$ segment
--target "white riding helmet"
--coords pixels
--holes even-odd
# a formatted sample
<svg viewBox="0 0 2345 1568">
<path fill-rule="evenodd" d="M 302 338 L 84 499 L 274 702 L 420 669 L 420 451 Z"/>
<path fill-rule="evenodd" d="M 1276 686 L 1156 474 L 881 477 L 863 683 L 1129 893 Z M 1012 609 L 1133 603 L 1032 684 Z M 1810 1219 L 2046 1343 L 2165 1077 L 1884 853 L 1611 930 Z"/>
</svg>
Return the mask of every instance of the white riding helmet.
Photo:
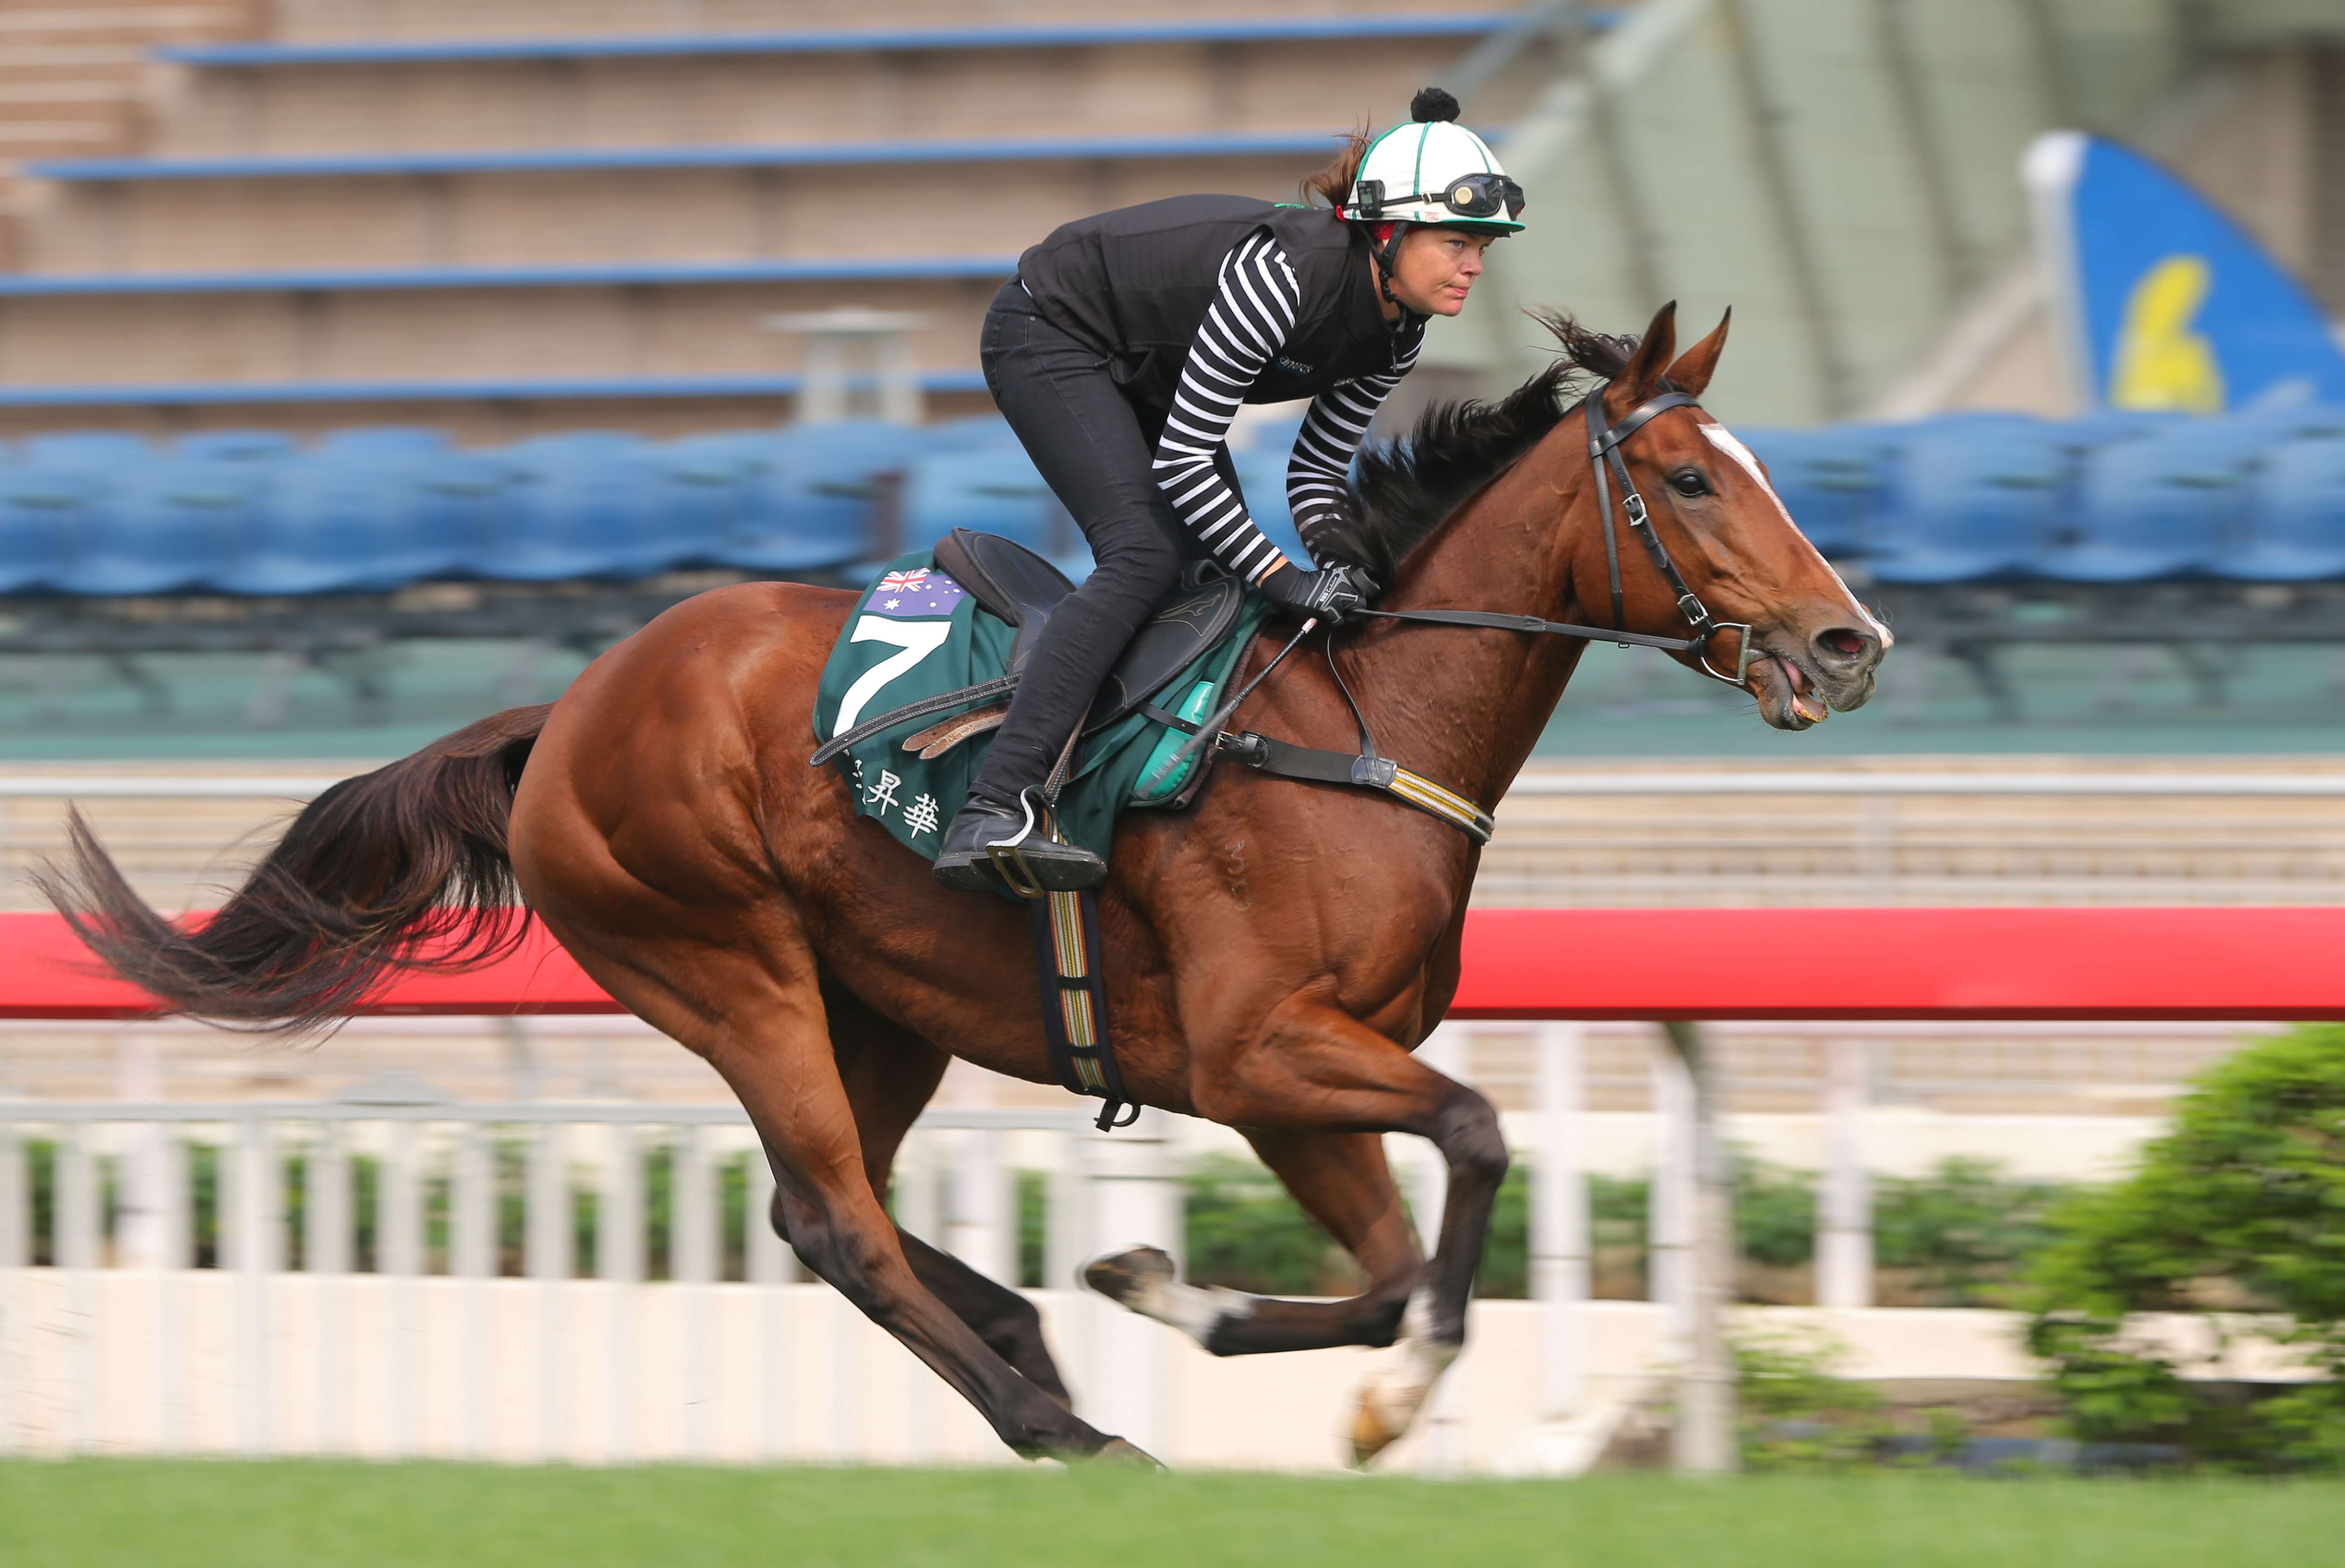
<svg viewBox="0 0 2345 1568">
<path fill-rule="evenodd" d="M 1456 121 L 1460 106 L 1449 92 L 1425 87 L 1411 101 L 1411 119 L 1383 133 L 1370 146 L 1360 165 L 1348 202 L 1337 210 L 1344 218 L 1368 223 L 1390 222 L 1453 228 L 1504 235 L 1525 228 L 1518 217 L 1525 204 L 1522 188 L 1508 177 L 1486 142 Z"/>
</svg>

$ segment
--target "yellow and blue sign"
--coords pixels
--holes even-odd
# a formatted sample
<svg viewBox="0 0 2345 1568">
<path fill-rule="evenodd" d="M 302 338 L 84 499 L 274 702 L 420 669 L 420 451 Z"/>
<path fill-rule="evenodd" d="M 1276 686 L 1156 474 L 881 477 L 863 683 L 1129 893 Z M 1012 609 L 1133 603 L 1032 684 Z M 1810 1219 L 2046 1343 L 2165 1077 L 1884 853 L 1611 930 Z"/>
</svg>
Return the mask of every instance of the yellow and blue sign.
<svg viewBox="0 0 2345 1568">
<path fill-rule="evenodd" d="M 2240 228 L 2176 176 L 2122 145 L 2078 133 L 2060 132 L 2039 137 L 2027 155 L 2025 171 L 2035 209 L 2037 243 L 2046 268 L 2056 329 L 2064 336 L 2085 401 L 2100 407 L 2213 413 L 2301 402 L 2345 403 L 2345 361 L 2326 316 L 2307 292 Z"/>
</svg>

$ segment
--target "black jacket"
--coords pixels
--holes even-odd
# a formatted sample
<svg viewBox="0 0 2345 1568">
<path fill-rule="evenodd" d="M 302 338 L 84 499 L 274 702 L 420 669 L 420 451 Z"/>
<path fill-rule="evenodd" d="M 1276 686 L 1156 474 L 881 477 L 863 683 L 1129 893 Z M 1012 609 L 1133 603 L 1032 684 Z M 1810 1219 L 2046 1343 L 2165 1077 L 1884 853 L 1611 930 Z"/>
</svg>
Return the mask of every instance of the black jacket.
<svg viewBox="0 0 2345 1568">
<path fill-rule="evenodd" d="M 1061 227 L 1020 257 L 1019 277 L 1043 318 L 1104 355 L 1115 379 L 1152 434 L 1169 410 L 1192 344 L 1216 294 L 1223 260 L 1240 241 L 1257 229 L 1270 229 L 1295 272 L 1303 302 L 1294 330 L 1245 400 L 1264 404 L 1311 397 L 1349 379 L 1394 369 L 1396 329 L 1383 318 L 1365 234 L 1325 210 L 1233 196 L 1201 195 L 1169 198 L 1099 214 Z"/>
</svg>

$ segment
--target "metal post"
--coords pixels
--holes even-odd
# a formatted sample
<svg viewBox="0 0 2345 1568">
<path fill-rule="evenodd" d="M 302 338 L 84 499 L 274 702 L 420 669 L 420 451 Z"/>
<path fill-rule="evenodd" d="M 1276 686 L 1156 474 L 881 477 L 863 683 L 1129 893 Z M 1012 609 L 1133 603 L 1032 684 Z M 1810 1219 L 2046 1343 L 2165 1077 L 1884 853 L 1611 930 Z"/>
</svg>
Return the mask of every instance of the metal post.
<svg viewBox="0 0 2345 1568">
<path fill-rule="evenodd" d="M 257 1455 L 268 1452 L 272 1445 L 269 1285 L 277 1262 L 277 1235 L 281 1215 L 271 1128 L 261 1115 L 249 1111 L 238 1118 L 233 1196 L 233 1257 L 238 1274 L 238 1444 L 241 1452 Z"/>
<path fill-rule="evenodd" d="M 89 1147 L 91 1128 L 76 1122 L 61 1128 L 56 1155 L 56 1194 L 52 1255 L 66 1276 L 69 1310 L 78 1330 L 69 1339 L 70 1401 L 66 1436 L 69 1448 L 78 1451 L 93 1447 L 97 1401 L 95 1316 L 91 1273 L 98 1265 L 100 1215 L 94 1158 Z"/>
<path fill-rule="evenodd" d="M 1430 1474 L 1453 1473 L 1461 1461 L 1462 1381 L 1455 1366 L 1442 1375 L 1426 1399 L 1422 1414 L 1418 1468 Z M 1423 1139 L 1413 1139 L 1411 1199 L 1422 1249 L 1429 1259 L 1438 1249 L 1447 1194 L 1448 1173 L 1446 1160 L 1436 1147 Z M 1460 1081 L 1466 1081 L 1467 1037 L 1453 1025 L 1438 1026 L 1419 1046 L 1416 1055 L 1426 1066 Z"/>
<path fill-rule="evenodd" d="M 25 1341 L 22 1299 L 30 1256 L 29 1186 L 20 1126 L 11 1118 L 5 1101 L 0 1101 L 0 1452 L 18 1446 L 21 1402 L 18 1346 Z"/>
<path fill-rule="evenodd" d="M 389 1391 L 391 1456 L 406 1457 L 417 1449 L 419 1406 L 416 1386 L 421 1331 L 417 1279 L 421 1270 L 422 1244 L 421 1193 L 417 1165 L 417 1124 L 401 1120 L 390 1123 L 386 1152 L 378 1184 L 378 1271 L 386 1280 L 391 1327 L 385 1369 Z"/>
<path fill-rule="evenodd" d="M 496 1204 L 490 1129 L 476 1124 L 464 1124 L 459 1132 L 452 1174 L 452 1272 L 459 1280 L 462 1452 L 476 1459 L 487 1453 L 493 1335 L 487 1282 L 497 1274 Z"/>
<path fill-rule="evenodd" d="M 1694 1143 L 1692 1091 L 1685 1060 L 1664 1040 L 1657 1042 L 1651 1058 L 1654 1128 L 1654 1158 L 1649 1184 L 1649 1296 L 1661 1309 L 1660 1359 L 1664 1365 L 1682 1367 L 1690 1352 L 1692 1297 L 1690 1252 L 1693 1240 Z"/>
<path fill-rule="evenodd" d="M 706 1130 L 691 1125 L 678 1129 L 674 1156 L 674 1234 L 671 1243 L 671 1275 L 684 1292 L 685 1322 L 681 1339 L 684 1410 L 684 1449 L 688 1457 L 705 1456 L 708 1441 L 707 1406 L 716 1392 L 708 1341 L 708 1284 L 716 1277 L 716 1237 L 712 1169 Z"/>
<path fill-rule="evenodd" d="M 1692 1109 L 1692 1162 L 1696 1181 L 1690 1278 L 1691 1316 L 1690 1354 L 1678 1380 L 1678 1411 L 1672 1435 L 1672 1462 L 1681 1472 L 1724 1473 L 1737 1470 L 1735 1369 L 1724 1333 L 1723 1314 L 1735 1295 L 1735 1255 L 1732 1167 L 1721 1133 L 1721 1095 L 1717 1063 L 1698 1026 L 1687 1021 L 1663 1025 L 1671 1046 L 1685 1067 Z"/>
<path fill-rule="evenodd" d="M 117 1229 L 118 1259 L 123 1267 L 145 1269 L 160 1268 L 165 1219 L 160 1191 L 159 1152 L 166 1134 L 162 1123 L 145 1122 L 129 1125 L 122 1165 L 122 1203 Z M 125 1103 L 147 1103 L 163 1099 L 159 1051 L 151 1034 L 135 1031 L 116 1037 L 116 1097 Z"/>
<path fill-rule="evenodd" d="M 962 1129 L 947 1135 L 953 1156 L 950 1167 L 945 1246 L 954 1256 L 991 1279 L 1014 1287 L 1017 1282 L 1017 1230 L 1014 1190 L 1002 1157 L 1003 1134 L 994 1129 Z"/>
<path fill-rule="evenodd" d="M 530 1128 L 524 1192 L 524 1265 L 537 1305 L 535 1375 L 539 1420 L 535 1442 L 536 1457 L 551 1460 L 561 1452 L 567 1423 L 565 1310 L 568 1299 L 560 1283 L 572 1278 L 574 1264 L 568 1185 L 563 1176 L 562 1128 L 540 1123 Z"/>
<path fill-rule="evenodd" d="M 347 1300 L 351 1246 L 350 1158 L 342 1126 L 330 1120 L 319 1125 L 308 1155 L 305 1201 L 304 1262 L 316 1316 L 313 1451 L 322 1453 L 340 1452 L 348 1446 L 347 1325 L 341 1304 Z"/>
<path fill-rule="evenodd" d="M 1169 1118 L 1161 1111 L 1144 1110 L 1135 1125 L 1117 1131 L 1090 1133 L 1085 1139 L 1092 1194 L 1094 1253 L 1115 1251 L 1143 1243 L 1160 1247 L 1180 1260 L 1184 1250 L 1181 1186 L 1169 1168 Z M 1091 1421 L 1101 1430 L 1159 1454 L 1167 1431 L 1162 1325 L 1096 1300 Z"/>
<path fill-rule="evenodd" d="M 610 1285 L 606 1364 L 608 1382 L 606 1458 L 616 1462 L 639 1456 L 633 1418 L 633 1385 L 638 1349 L 633 1342 L 634 1305 L 644 1273 L 644 1209 L 639 1144 L 634 1128 L 615 1124 L 612 1128 L 596 1234 L 596 1276 Z"/>
<path fill-rule="evenodd" d="M 756 1458 L 778 1461 L 783 1452 L 783 1418 L 787 1407 L 787 1346 L 780 1318 L 788 1299 L 783 1291 L 767 1289 L 753 1292 L 751 1309 L 755 1318 L 749 1386 L 755 1404 Z M 749 1282 L 767 1288 L 790 1281 L 795 1259 L 769 1219 L 776 1184 L 764 1151 L 758 1147 L 748 1153 L 744 1223 L 745 1269 Z"/>
<path fill-rule="evenodd" d="M 1867 1095 L 1867 1047 L 1862 1040 L 1835 1037 L 1826 1042 L 1825 1129 L 1826 1158 L 1819 1200 L 1816 1290 L 1818 1304 L 1832 1308 L 1868 1308 L 1873 1301 L 1873 1246 L 1870 1182 L 1863 1146 L 1863 1123 Z"/>
<path fill-rule="evenodd" d="M 185 1283 L 182 1273 L 193 1264 L 193 1229 L 188 1156 L 186 1143 L 176 1127 L 161 1126 L 155 1151 L 159 1249 L 151 1283 L 152 1406 L 157 1449 L 168 1453 L 186 1447 L 183 1418 L 184 1367 L 182 1357 L 183 1322 L 177 1307 Z"/>
<path fill-rule="evenodd" d="M 1541 1024 L 1536 1037 L 1537 1149 L 1531 1172 L 1531 1282 L 1534 1298 L 1542 1302 L 1543 1375 L 1541 1413 L 1550 1420 L 1570 1415 L 1585 1397 L 1588 1363 L 1586 1302 L 1590 1296 L 1591 1272 L 1588 1189 L 1580 1143 L 1584 1093 L 1584 1027 L 1572 1022 Z"/>
</svg>

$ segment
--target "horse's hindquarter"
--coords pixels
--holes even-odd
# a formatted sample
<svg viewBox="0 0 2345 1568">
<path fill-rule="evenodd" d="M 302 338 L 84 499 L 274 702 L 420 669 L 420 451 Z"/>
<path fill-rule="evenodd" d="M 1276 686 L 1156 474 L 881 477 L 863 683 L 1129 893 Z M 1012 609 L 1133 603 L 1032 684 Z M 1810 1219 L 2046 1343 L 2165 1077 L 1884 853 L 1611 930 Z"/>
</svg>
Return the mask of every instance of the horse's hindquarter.
<svg viewBox="0 0 2345 1568">
<path fill-rule="evenodd" d="M 794 585 L 756 583 L 700 595 L 672 609 L 594 661 L 556 703 L 516 789 L 511 834 L 513 864 L 526 899 L 588 969 L 607 985 L 610 968 L 656 968 L 664 976 L 679 969 L 678 951 L 694 945 L 744 946 L 760 911 L 770 918 L 777 889 L 769 866 L 765 781 L 786 733 L 796 742 L 809 733 L 813 684 L 851 597 Z M 744 705 L 746 691 L 765 693 L 763 703 Z M 689 975 L 675 974 L 677 983 L 696 991 Z"/>
<path fill-rule="evenodd" d="M 807 766 L 815 743 L 811 711 L 822 671 L 855 595 L 789 584 L 756 584 L 704 594 L 675 608 L 594 662 L 558 703 L 521 780 L 511 831 L 515 867 L 527 899 L 590 973 L 635 1007 L 644 975 L 693 1022 L 703 1038 L 688 1038 L 667 1016 L 651 1021 L 704 1051 L 740 1008 L 811 1001 L 810 959 L 885 1017 L 980 1065 L 1040 1081 L 1050 1077 L 1025 915 L 1007 902 L 947 891 L 877 824 L 855 816 L 838 770 Z"/>
</svg>

